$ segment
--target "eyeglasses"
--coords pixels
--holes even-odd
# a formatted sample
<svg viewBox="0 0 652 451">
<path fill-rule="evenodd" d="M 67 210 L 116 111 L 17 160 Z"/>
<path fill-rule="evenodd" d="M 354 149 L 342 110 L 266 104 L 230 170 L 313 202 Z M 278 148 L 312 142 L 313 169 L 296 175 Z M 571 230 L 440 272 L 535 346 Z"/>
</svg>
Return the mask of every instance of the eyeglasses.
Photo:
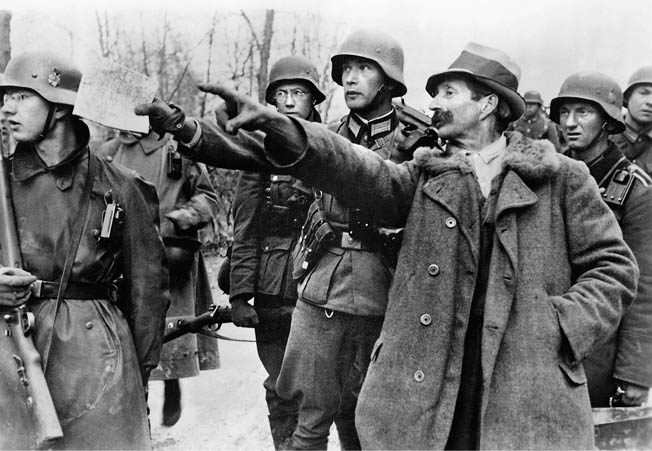
<svg viewBox="0 0 652 451">
<path fill-rule="evenodd" d="M 292 98 L 296 100 L 300 100 L 304 98 L 308 93 L 308 92 L 298 88 L 294 88 L 296 89 L 291 89 L 287 91 L 281 90 L 277 91 L 274 96 L 276 102 L 281 103 L 286 101 L 289 93 Z"/>
<path fill-rule="evenodd" d="M 34 96 L 34 94 L 28 91 L 14 91 L 12 92 L 8 92 L 3 95 L 3 104 L 8 104 L 9 102 L 13 102 L 16 104 L 21 104 L 24 100 Z"/>
</svg>

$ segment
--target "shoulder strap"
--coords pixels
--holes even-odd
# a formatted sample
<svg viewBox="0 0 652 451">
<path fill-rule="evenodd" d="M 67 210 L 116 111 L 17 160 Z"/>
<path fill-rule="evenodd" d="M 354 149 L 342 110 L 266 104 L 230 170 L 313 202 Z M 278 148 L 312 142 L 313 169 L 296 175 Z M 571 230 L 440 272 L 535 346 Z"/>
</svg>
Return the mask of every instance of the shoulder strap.
<svg viewBox="0 0 652 451">
<path fill-rule="evenodd" d="M 88 150 L 88 157 L 89 159 L 87 177 L 83 190 L 81 199 L 79 209 L 75 215 L 70 217 L 74 219 L 74 227 L 72 232 L 68 251 L 66 257 L 58 291 L 53 322 L 43 354 L 43 370 L 45 374 L 47 366 L 49 353 L 52 342 L 55 325 L 59 309 L 70 278 L 75 257 L 78 249 L 86 219 L 90 202 L 91 193 L 94 181 L 97 163 L 95 155 Z"/>
</svg>

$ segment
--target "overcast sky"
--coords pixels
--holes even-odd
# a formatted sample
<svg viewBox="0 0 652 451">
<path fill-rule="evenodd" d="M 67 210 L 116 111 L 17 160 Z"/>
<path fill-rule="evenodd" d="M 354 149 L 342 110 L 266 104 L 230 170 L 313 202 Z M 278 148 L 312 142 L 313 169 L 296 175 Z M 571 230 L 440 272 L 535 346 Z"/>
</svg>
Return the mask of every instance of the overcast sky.
<svg viewBox="0 0 652 451">
<path fill-rule="evenodd" d="M 458 55 L 467 42 L 472 41 L 503 49 L 520 65 L 522 72 L 520 92 L 538 88 L 547 104 L 556 93 L 563 80 L 572 73 L 581 70 L 599 70 L 610 75 L 623 85 L 634 70 L 642 65 L 652 65 L 652 0 L 553 0 L 539 1 L 493 0 L 489 1 L 465 0 L 379 0 L 369 1 L 339 0 L 304 1 L 216 0 L 139 0 L 87 1 L 51 0 L 47 2 L 31 0 L 3 0 L 3 8 L 14 12 L 12 43 L 14 52 L 42 46 L 69 46 L 70 36 L 64 28 L 73 31 L 77 37 L 87 35 L 95 42 L 93 9 L 126 10 L 132 9 L 165 10 L 180 16 L 193 12 L 205 11 L 208 18 L 214 9 L 249 10 L 272 8 L 280 10 L 302 9 L 320 13 L 328 19 L 349 24 L 352 28 L 367 27 L 384 29 L 402 43 L 405 53 L 405 75 L 408 88 L 407 101 L 418 108 L 427 109 L 428 97 L 424 89 L 427 77 L 433 73 L 445 69 Z M 188 23 L 189 32 L 197 24 Z"/>
</svg>

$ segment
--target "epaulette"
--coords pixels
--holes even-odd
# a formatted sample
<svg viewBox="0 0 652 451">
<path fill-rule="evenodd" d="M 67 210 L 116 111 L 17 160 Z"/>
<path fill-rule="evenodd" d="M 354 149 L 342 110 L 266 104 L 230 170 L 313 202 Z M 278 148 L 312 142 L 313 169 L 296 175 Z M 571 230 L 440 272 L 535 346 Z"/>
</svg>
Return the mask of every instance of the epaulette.
<svg viewBox="0 0 652 451">
<path fill-rule="evenodd" d="M 600 189 L 603 199 L 609 206 L 622 207 L 631 191 L 636 179 L 645 186 L 652 184 L 652 179 L 639 167 L 636 164 L 630 163 L 625 166 L 623 166 L 614 170 L 606 185 L 601 186 Z"/>
</svg>

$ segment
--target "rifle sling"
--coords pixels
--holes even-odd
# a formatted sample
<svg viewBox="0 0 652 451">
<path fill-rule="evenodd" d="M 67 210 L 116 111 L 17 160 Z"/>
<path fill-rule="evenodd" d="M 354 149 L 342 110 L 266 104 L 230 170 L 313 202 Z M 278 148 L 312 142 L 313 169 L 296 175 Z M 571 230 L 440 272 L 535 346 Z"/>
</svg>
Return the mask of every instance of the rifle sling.
<svg viewBox="0 0 652 451">
<path fill-rule="evenodd" d="M 75 215 L 70 216 L 71 219 L 75 220 L 68 251 L 66 257 L 57 295 L 55 310 L 52 326 L 42 356 L 44 375 L 46 372 L 48 362 L 49 352 L 51 347 L 59 309 L 70 278 L 75 257 L 78 249 L 86 219 L 90 202 L 90 196 L 94 181 L 96 169 L 96 163 L 94 155 L 91 154 L 90 149 L 87 149 L 88 159 L 89 159 L 87 177 L 82 194 L 79 209 Z"/>
</svg>

